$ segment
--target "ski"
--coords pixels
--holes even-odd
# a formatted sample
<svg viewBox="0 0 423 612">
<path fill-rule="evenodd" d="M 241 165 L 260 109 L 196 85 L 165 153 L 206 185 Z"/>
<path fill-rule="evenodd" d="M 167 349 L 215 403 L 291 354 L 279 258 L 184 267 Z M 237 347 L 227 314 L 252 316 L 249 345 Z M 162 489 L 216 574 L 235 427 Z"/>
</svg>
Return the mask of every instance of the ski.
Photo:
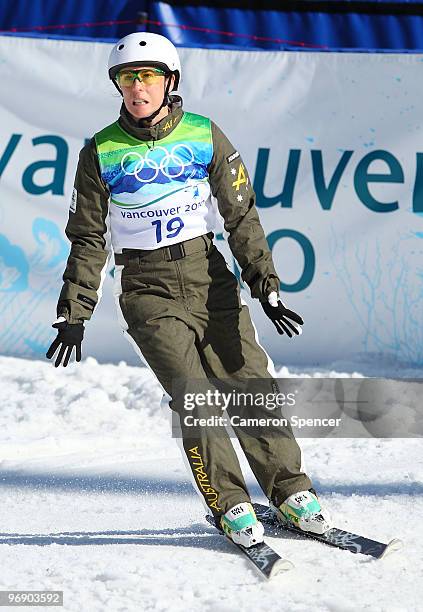
<svg viewBox="0 0 423 612">
<path fill-rule="evenodd" d="M 252 546 L 248 548 L 236 543 L 224 534 L 224 532 L 216 526 L 214 518 L 210 515 L 206 515 L 206 520 L 223 536 L 236 547 L 244 553 L 265 578 L 271 579 L 294 568 L 292 562 L 287 559 L 282 558 L 279 554 L 266 543 L 264 542 Z"/>
<path fill-rule="evenodd" d="M 254 509 L 258 520 L 262 522 L 269 536 L 277 535 L 284 531 L 288 531 L 296 534 L 302 537 L 313 539 L 337 548 L 349 551 L 353 553 L 359 553 L 370 556 L 376 559 L 381 559 L 393 552 L 400 550 L 403 545 L 402 541 L 398 539 L 393 539 L 387 544 L 343 530 L 334 527 L 323 534 L 316 534 L 309 532 L 305 532 L 292 525 L 283 523 L 277 519 L 273 510 L 268 506 L 260 504 L 253 504 Z"/>
</svg>

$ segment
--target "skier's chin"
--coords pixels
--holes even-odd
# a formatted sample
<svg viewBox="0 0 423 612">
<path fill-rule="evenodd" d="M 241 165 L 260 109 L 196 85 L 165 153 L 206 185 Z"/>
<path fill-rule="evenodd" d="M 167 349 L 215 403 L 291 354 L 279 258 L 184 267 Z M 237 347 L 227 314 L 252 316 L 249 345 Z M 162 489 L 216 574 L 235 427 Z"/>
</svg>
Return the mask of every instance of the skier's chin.
<svg viewBox="0 0 423 612">
<path fill-rule="evenodd" d="M 138 118 L 138 119 L 150 116 L 154 111 L 155 110 L 150 102 L 148 102 L 144 104 L 138 104 L 133 101 L 130 108 L 130 113 L 134 116 Z"/>
</svg>

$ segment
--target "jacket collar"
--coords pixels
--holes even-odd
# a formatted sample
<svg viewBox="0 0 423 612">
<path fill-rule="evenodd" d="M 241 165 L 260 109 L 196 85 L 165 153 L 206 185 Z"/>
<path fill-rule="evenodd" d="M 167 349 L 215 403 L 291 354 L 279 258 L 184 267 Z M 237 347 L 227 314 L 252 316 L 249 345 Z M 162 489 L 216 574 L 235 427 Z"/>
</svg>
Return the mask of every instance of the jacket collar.
<svg viewBox="0 0 423 612">
<path fill-rule="evenodd" d="M 118 120 L 120 126 L 127 132 L 139 140 L 145 141 L 160 140 L 169 134 L 177 126 L 183 115 L 182 104 L 182 98 L 176 95 L 170 95 L 169 114 L 156 124 L 152 126 L 142 119 L 138 120 L 133 117 L 127 110 L 123 102 L 120 111 L 120 116 Z"/>
</svg>

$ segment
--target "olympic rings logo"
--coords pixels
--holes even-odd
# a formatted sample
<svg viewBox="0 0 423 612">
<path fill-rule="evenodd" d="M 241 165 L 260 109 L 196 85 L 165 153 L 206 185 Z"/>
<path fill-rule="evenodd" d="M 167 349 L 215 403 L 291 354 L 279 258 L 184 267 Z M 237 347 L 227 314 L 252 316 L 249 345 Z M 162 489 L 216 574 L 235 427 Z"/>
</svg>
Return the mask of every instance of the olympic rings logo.
<svg viewBox="0 0 423 612">
<path fill-rule="evenodd" d="M 156 179 L 160 172 L 169 179 L 175 179 L 182 175 L 186 167 L 194 162 L 194 154 L 191 148 L 185 144 L 177 144 L 169 152 L 165 147 L 159 146 L 155 146 L 153 150 L 149 150 L 144 156 L 135 151 L 126 152 L 121 160 L 121 168 L 125 175 L 135 176 L 138 181 L 142 183 L 149 183 Z M 143 178 L 140 174 L 145 169 L 153 170 L 151 178 Z M 131 172 L 127 169 L 135 159 L 138 160 Z M 155 159 L 149 156 L 154 153 Z M 125 169 L 125 161 L 127 166 Z M 169 171 L 172 167 L 172 172 Z M 159 153 L 159 160 L 157 158 Z"/>
</svg>

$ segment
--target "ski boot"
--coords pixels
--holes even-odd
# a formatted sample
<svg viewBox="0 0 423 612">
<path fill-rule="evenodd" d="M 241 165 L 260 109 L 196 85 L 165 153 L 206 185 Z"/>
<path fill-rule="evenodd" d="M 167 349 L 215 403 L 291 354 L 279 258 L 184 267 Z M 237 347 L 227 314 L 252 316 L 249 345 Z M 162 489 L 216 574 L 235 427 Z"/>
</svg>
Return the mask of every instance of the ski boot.
<svg viewBox="0 0 423 612">
<path fill-rule="evenodd" d="M 256 544 L 263 542 L 264 532 L 264 527 L 257 519 L 251 503 L 247 502 L 237 504 L 233 507 L 222 516 L 220 520 L 220 525 L 226 536 L 230 537 L 236 543 L 248 548 Z"/>
<path fill-rule="evenodd" d="M 309 490 L 301 491 L 290 496 L 278 507 L 271 503 L 271 506 L 275 513 L 278 520 L 283 523 L 289 523 L 298 528 L 304 531 L 320 534 L 324 533 L 333 527 L 329 512 L 321 507 L 314 489 Z"/>
</svg>

